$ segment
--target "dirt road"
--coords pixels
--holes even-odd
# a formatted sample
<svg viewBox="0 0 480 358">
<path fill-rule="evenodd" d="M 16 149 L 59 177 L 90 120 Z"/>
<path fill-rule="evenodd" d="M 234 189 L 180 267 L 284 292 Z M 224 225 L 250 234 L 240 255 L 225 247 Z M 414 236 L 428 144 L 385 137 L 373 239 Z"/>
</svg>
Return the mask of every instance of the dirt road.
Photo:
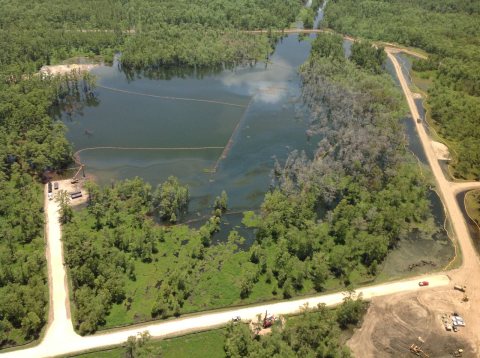
<svg viewBox="0 0 480 358">
<path fill-rule="evenodd" d="M 344 297 L 344 293 L 335 293 L 326 295 L 269 304 L 264 304 L 241 308 L 234 308 L 222 311 L 205 313 L 183 318 L 125 328 L 107 333 L 84 337 L 69 333 L 71 326 L 65 332 L 49 330 L 45 339 L 36 347 L 12 352 L 1 355 L 2 358 L 12 357 L 27 358 L 35 357 L 39 358 L 71 353 L 114 345 L 124 344 L 128 337 L 147 330 L 154 337 L 165 337 L 212 328 L 225 325 L 234 316 L 238 315 L 244 319 L 256 320 L 257 314 L 263 313 L 267 310 L 277 315 L 282 314 L 289 314 L 297 312 L 307 303 L 312 308 L 320 303 L 324 303 L 330 306 L 341 303 Z M 423 276 L 417 278 L 363 288 L 356 291 L 368 299 L 401 292 L 407 292 L 423 290 L 428 288 L 418 286 L 419 280 L 428 280 L 432 288 L 444 286 L 450 283 L 448 276 L 441 274 Z M 63 316 L 54 318 L 62 321 L 61 327 L 72 323 Z"/>
<path fill-rule="evenodd" d="M 60 337 L 64 337 L 63 339 L 68 340 L 79 337 L 74 331 L 70 315 L 68 288 L 66 272 L 66 268 L 64 265 L 62 241 L 61 240 L 61 226 L 59 222 L 58 207 L 58 203 L 54 200 L 49 200 L 47 196 L 47 186 L 45 186 L 45 198 L 47 243 L 47 259 L 50 300 L 49 317 L 49 324 L 42 344 L 50 344 L 52 340 L 56 340 Z M 64 189 L 66 181 L 59 182 L 60 186 L 59 190 Z"/>
<path fill-rule="evenodd" d="M 391 296 L 381 300 L 374 299 L 363 324 L 348 343 L 357 357 L 388 357 L 408 354 L 410 343 L 416 343 L 419 335 L 427 339 L 425 345 L 432 356 L 440 357 L 457 348 L 468 347 L 468 353 L 464 357 L 475 357 L 479 355 L 480 339 L 480 308 L 478 304 L 480 297 L 480 261 L 474 247 L 463 215 L 456 199 L 458 193 L 480 187 L 480 182 L 451 182 L 447 180 L 436 157 L 430 138 L 426 132 L 423 123 L 415 120 L 420 117 L 412 95 L 400 66 L 392 50 L 386 48 L 388 57 L 392 62 L 406 98 L 418 133 L 437 185 L 437 190 L 441 197 L 449 216 L 452 227 L 460 248 L 463 260 L 461 268 L 447 272 L 454 283 L 466 285 L 470 302 L 462 302 L 463 294 L 450 287 L 427 291 Z M 459 312 L 466 320 L 467 325 L 457 336 L 452 336 L 442 328 L 441 314 Z"/>
<path fill-rule="evenodd" d="M 51 322 L 47 329 L 45 337 L 39 345 L 31 348 L 4 353 L 0 357 L 46 357 L 113 345 L 117 345 L 126 341 L 127 337 L 147 329 L 153 337 L 162 337 L 216 327 L 224 324 L 230 320 L 232 316 L 239 315 L 245 319 L 255 319 L 257 314 L 267 311 L 277 314 L 295 313 L 305 304 L 312 306 L 322 303 L 333 305 L 340 303 L 344 297 L 342 293 L 337 293 L 290 301 L 239 308 L 234 308 L 218 312 L 209 312 L 188 317 L 127 328 L 87 337 L 80 337 L 73 330 L 68 301 L 68 291 L 65 268 L 63 264 L 60 224 L 58 220 L 58 207 L 55 202 L 46 200 L 46 205 L 48 218 L 47 237 L 48 246 L 47 253 L 51 301 Z M 480 265 L 461 211 L 454 197 L 460 191 L 480 187 L 480 183 L 452 183 L 445 178 L 436 157 L 429 138 L 422 124 L 415 120 L 419 115 L 412 96 L 398 62 L 391 51 L 386 51 L 394 65 L 413 117 L 422 143 L 437 183 L 438 190 L 448 212 L 463 255 L 463 263 L 461 267 L 448 273 L 454 282 L 468 285 L 470 294 L 470 302 L 462 306 L 468 324 L 464 331 L 466 337 L 473 342 L 474 348 L 480 345 L 480 319 L 480 308 L 477 304 L 480 293 Z M 448 291 L 453 300 L 457 299 L 452 293 L 452 283 L 447 275 L 431 275 L 374 286 L 362 288 L 356 291 L 368 299 L 373 298 L 374 303 L 382 296 L 391 295 L 381 300 L 396 298 L 401 299 L 415 297 L 423 297 L 429 306 L 428 294 L 442 295 Z M 367 350 L 371 339 L 366 328 L 356 333 L 350 344 L 359 357 L 373 356 Z M 419 279 L 429 281 L 431 289 L 417 286 Z M 369 327 L 369 315 L 367 315 L 365 327 Z"/>
</svg>

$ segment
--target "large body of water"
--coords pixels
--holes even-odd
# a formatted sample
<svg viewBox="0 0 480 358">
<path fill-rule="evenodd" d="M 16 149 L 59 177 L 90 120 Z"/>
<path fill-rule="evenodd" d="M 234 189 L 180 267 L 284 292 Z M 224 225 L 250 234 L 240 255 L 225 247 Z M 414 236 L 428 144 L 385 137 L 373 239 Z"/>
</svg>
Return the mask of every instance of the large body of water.
<svg viewBox="0 0 480 358">
<path fill-rule="evenodd" d="M 69 130 L 67 135 L 76 150 L 103 147 L 120 147 L 125 149 L 91 149 L 80 152 L 81 161 L 86 165 L 87 174 L 92 175 L 100 184 L 107 184 L 111 181 L 139 176 L 155 186 L 171 175 L 179 177 L 182 183 L 190 185 L 192 198 L 190 209 L 193 213 L 203 211 L 223 189 L 228 192 L 230 209 L 236 211 L 259 207 L 270 182 L 270 174 L 275 157 L 282 161 L 294 148 L 312 153 L 316 143 L 308 141 L 305 133 L 307 124 L 304 118 L 298 116 L 300 103 L 300 81 L 297 70 L 309 55 L 310 41 L 302 41 L 295 35 L 282 40 L 268 64 L 260 63 L 253 66 L 241 67 L 216 73 L 199 75 L 191 72 L 183 77 L 175 77 L 168 80 L 155 80 L 139 75 L 132 79 L 128 78 L 117 66 L 97 68 L 93 73 L 97 76 L 99 104 L 95 107 L 88 107 L 64 120 Z M 133 149 L 127 148 L 193 148 L 177 150 Z M 160 96 L 184 98 L 180 99 L 165 99 Z M 224 152 L 223 148 L 230 142 L 231 146 Z M 215 101 L 203 102 L 195 100 Z"/>
<path fill-rule="evenodd" d="M 301 101 L 301 82 L 297 69 L 309 57 L 311 38 L 291 35 L 281 40 L 269 62 L 250 66 L 201 72 L 178 68 L 155 74 L 155 80 L 145 74 L 127 75 L 116 65 L 100 67 L 93 72 L 97 77 L 98 105 L 86 108 L 70 116 L 64 115 L 64 120 L 69 130 L 67 135 L 76 150 L 83 150 L 80 154 L 81 161 L 86 165 L 87 174 L 92 176 L 101 184 L 108 184 L 112 181 L 138 176 L 155 186 L 171 175 L 177 176 L 182 183 L 189 185 L 192 198 L 186 220 L 193 221 L 192 226 L 201 225 L 205 220 L 194 221 L 209 214 L 215 197 L 224 189 L 228 192 L 230 214 L 224 218 L 223 229 L 213 240 L 223 240 L 234 226 L 247 240 L 246 245 L 254 239 L 254 233 L 241 225 L 242 211 L 258 209 L 271 182 L 270 174 L 276 157 L 282 163 L 292 150 L 304 150 L 309 156 L 314 152 L 318 138 L 307 138 L 308 123 Z M 408 266 L 423 261 L 432 261 L 439 266 L 446 264 L 453 254 L 453 248 L 445 233 L 441 231 L 435 237 L 404 240 L 385 262 L 384 271 L 389 276 L 408 274 Z M 409 140 L 409 148 L 423 162 L 425 157 L 411 118 L 405 118 L 405 134 Z M 442 205 L 437 196 L 431 194 L 432 207 L 438 228 L 443 227 L 444 213 Z M 414 273 L 431 270 L 428 265 L 414 268 Z M 344 43 L 347 56 L 350 49 L 349 43 Z M 109 149 L 100 147 L 118 147 L 123 149 Z M 386 68 L 391 71 L 391 63 Z"/>
</svg>

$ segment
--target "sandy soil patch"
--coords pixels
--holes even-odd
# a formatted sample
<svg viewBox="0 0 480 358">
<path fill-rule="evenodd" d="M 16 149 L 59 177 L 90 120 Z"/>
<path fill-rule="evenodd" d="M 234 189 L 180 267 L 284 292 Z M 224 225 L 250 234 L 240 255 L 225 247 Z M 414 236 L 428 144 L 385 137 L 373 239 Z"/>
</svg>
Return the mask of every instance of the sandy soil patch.
<svg viewBox="0 0 480 358">
<path fill-rule="evenodd" d="M 434 152 L 438 160 L 449 160 L 451 159 L 448 147 L 442 143 L 435 141 L 431 140 L 431 144 Z"/>
<path fill-rule="evenodd" d="M 478 351 L 471 337 L 475 334 L 475 323 L 470 320 L 468 303 L 462 303 L 463 294 L 449 287 L 391 296 L 387 298 L 373 299 L 361 328 L 357 330 L 351 340 L 347 343 L 353 351 L 356 357 L 407 357 L 414 356 L 409 349 L 412 344 L 419 346 L 427 354 L 431 357 L 452 357 L 456 350 L 463 349 L 463 357 L 477 357 Z M 445 330 L 441 317 L 446 314 L 450 315 L 456 312 L 466 320 L 466 327 L 459 327 L 458 332 Z"/>
<path fill-rule="evenodd" d="M 59 65 L 43 66 L 40 70 L 40 74 L 51 75 L 58 75 L 76 73 L 81 73 L 90 71 L 97 67 L 101 64 L 65 64 L 63 65 Z"/>
</svg>

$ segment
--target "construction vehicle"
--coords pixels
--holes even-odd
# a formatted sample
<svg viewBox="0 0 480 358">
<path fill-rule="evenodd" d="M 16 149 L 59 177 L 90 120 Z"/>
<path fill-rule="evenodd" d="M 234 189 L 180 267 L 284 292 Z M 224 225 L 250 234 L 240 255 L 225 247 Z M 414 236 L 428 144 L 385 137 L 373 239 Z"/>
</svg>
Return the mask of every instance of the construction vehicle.
<svg viewBox="0 0 480 358">
<path fill-rule="evenodd" d="M 276 317 L 273 315 L 268 316 L 268 314 L 266 310 L 265 316 L 263 322 L 263 328 L 268 328 L 272 326 L 276 320 Z"/>
<path fill-rule="evenodd" d="M 429 355 L 426 354 L 422 349 L 422 348 L 414 344 L 413 343 L 410 347 L 410 351 L 416 355 L 421 357 L 424 358 L 429 358 Z"/>
<path fill-rule="evenodd" d="M 463 349 L 459 349 L 455 351 L 453 355 L 455 357 L 462 357 L 463 353 Z"/>
<path fill-rule="evenodd" d="M 459 285 L 454 285 L 454 289 L 459 291 L 464 292 L 466 291 L 466 287 L 464 284 L 463 286 Z"/>
<path fill-rule="evenodd" d="M 237 315 L 237 316 L 232 317 L 232 322 L 241 322 L 241 317 Z"/>
<path fill-rule="evenodd" d="M 85 178 L 85 175 L 84 166 L 82 163 L 79 168 L 72 178 L 71 183 L 71 184 L 75 184 L 78 183 L 79 179 L 78 176 L 82 170 L 82 177 Z"/>
</svg>

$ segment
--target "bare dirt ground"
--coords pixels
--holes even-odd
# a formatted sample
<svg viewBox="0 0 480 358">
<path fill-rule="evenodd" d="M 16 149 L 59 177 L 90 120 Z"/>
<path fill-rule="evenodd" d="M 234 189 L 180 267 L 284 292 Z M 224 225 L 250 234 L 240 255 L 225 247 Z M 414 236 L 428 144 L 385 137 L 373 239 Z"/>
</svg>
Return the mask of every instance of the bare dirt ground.
<svg viewBox="0 0 480 358">
<path fill-rule="evenodd" d="M 356 357 L 407 357 L 414 356 L 408 348 L 413 344 L 422 347 L 423 351 L 431 357 L 452 357 L 454 352 L 459 349 L 464 349 L 463 357 L 477 357 L 478 351 L 470 338 L 476 329 L 469 321 L 469 310 L 468 303 L 461 303 L 463 295 L 460 291 L 455 291 L 451 287 L 420 291 L 413 294 L 405 294 L 393 295 L 379 299 L 374 298 L 371 302 L 367 315 L 360 330 L 356 331 L 348 344 L 353 351 Z M 466 320 L 467 327 L 460 327 L 458 332 L 445 330 L 442 320 L 442 315 L 456 312 Z"/>
<path fill-rule="evenodd" d="M 101 65 L 98 64 L 65 64 L 61 65 L 44 66 L 40 69 L 40 73 L 46 75 L 55 75 L 70 74 L 73 72 L 81 73 L 90 71 L 95 68 Z"/>
<path fill-rule="evenodd" d="M 461 183 L 448 181 L 441 170 L 436 153 L 422 123 L 415 120 L 419 115 L 412 96 L 397 60 L 392 54 L 396 52 L 386 49 L 388 56 L 393 63 L 403 91 L 405 95 L 420 138 L 436 181 L 438 190 L 448 213 L 463 261 L 461 267 L 448 272 L 452 282 L 449 286 L 407 293 L 372 299 L 371 304 L 362 326 L 347 343 L 356 357 L 404 357 L 413 356 L 409 349 L 411 343 L 420 346 L 431 357 L 452 357 L 455 350 L 460 348 L 464 350 L 462 357 L 479 357 L 480 334 L 480 263 L 462 213 L 456 201 L 456 193 L 479 186 L 479 182 Z M 465 318 L 466 327 L 460 327 L 458 332 L 449 332 L 445 330 L 441 318 L 443 314 L 452 314 L 454 311 Z M 468 302 L 462 302 L 463 293 L 453 289 L 454 283 L 467 286 Z"/>
<path fill-rule="evenodd" d="M 432 140 L 431 143 L 433 149 L 438 160 L 449 160 L 451 159 L 448 147 L 442 143 L 435 141 Z"/>
</svg>

